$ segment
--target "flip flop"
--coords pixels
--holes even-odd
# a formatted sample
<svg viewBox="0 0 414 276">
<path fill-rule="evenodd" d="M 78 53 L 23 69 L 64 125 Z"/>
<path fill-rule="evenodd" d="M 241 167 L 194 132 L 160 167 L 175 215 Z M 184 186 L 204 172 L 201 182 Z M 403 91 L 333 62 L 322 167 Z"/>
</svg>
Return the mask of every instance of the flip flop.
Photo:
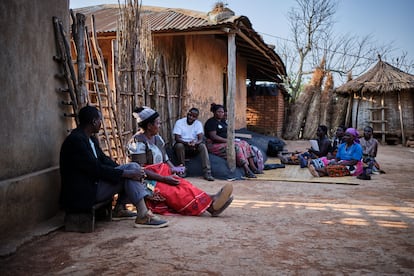
<svg viewBox="0 0 414 276">
<path fill-rule="evenodd" d="M 231 195 L 233 190 L 233 186 L 231 183 L 227 183 L 213 198 L 213 201 L 210 207 L 211 207 L 212 211 L 217 211 L 221 209 L 226 203 Z"/>
<path fill-rule="evenodd" d="M 248 171 L 245 176 L 248 178 L 257 178 L 257 177 L 252 171 Z"/>
<path fill-rule="evenodd" d="M 258 170 L 254 170 L 253 173 L 256 174 L 264 174 L 263 171 L 261 171 L 257 169 Z"/>
<path fill-rule="evenodd" d="M 211 207 L 206 210 L 211 214 L 212 217 L 216 217 L 220 215 L 232 202 L 233 200 L 233 196 L 231 196 L 219 210 L 212 210 L 212 208 Z"/>
</svg>

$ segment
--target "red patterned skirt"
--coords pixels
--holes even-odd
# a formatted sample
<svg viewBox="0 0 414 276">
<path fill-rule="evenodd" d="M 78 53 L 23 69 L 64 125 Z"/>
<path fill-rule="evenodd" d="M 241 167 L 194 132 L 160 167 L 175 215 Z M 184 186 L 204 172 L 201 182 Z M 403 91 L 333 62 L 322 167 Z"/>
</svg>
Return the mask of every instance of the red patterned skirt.
<svg viewBox="0 0 414 276">
<path fill-rule="evenodd" d="M 245 140 L 234 141 L 235 148 L 236 162 L 237 166 L 242 167 L 246 164 L 248 164 L 249 163 L 248 158 L 254 157 L 254 153 L 252 152 L 251 147 Z M 209 152 L 213 154 L 221 157 L 225 159 L 227 158 L 227 152 L 226 154 L 227 147 L 227 143 L 212 143 L 210 139 L 207 142 L 207 147 Z"/>
<path fill-rule="evenodd" d="M 184 178 L 180 178 L 180 183 L 175 186 L 160 182 L 156 182 L 155 188 L 153 192 L 154 196 L 145 200 L 149 209 L 155 213 L 162 214 L 177 213 L 183 215 L 187 215 L 196 216 L 202 214 L 210 205 L 212 201 L 211 197 L 205 192 L 196 187 Z M 148 165 L 145 168 L 163 176 L 167 176 L 172 175 L 170 167 L 165 163 L 158 164 Z"/>
</svg>

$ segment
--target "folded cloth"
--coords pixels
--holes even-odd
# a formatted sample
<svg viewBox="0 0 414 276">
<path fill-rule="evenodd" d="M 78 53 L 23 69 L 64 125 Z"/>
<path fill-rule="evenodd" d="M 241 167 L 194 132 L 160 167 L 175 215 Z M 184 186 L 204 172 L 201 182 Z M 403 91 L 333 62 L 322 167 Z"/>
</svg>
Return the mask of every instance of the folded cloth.
<svg viewBox="0 0 414 276">
<path fill-rule="evenodd" d="M 285 168 L 285 165 L 283 164 L 264 164 L 264 170 L 267 170 L 281 168 Z"/>
</svg>

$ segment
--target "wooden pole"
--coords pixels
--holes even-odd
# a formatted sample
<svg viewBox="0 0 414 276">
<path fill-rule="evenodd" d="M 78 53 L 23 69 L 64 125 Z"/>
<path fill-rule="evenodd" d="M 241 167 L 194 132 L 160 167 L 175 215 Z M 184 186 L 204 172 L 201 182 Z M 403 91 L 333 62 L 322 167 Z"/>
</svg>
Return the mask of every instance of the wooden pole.
<svg viewBox="0 0 414 276">
<path fill-rule="evenodd" d="M 362 99 L 362 92 L 360 96 L 357 100 L 356 103 L 356 105 L 355 120 L 352 125 L 355 129 L 358 129 L 358 119 L 360 106 Z M 363 126 L 362 129 L 364 128 Z"/>
<path fill-rule="evenodd" d="M 346 110 L 345 125 L 347 127 L 349 127 L 352 120 L 352 113 L 353 101 L 354 93 L 351 93 L 348 101 L 347 112 Z"/>
<path fill-rule="evenodd" d="M 402 145 L 404 146 L 406 145 L 405 136 L 403 120 L 401 104 L 401 100 L 400 93 L 398 90 L 398 107 L 399 111 L 400 123 L 402 139 Z"/>
<path fill-rule="evenodd" d="M 234 123 L 235 113 L 234 109 L 235 101 L 236 79 L 236 52 L 235 33 L 230 32 L 228 35 L 228 62 L 227 71 L 228 83 L 227 106 L 228 115 L 227 144 L 227 162 L 230 170 L 235 171 L 236 167 L 236 163 L 234 141 L 235 136 L 234 133 Z"/>
<path fill-rule="evenodd" d="M 180 72 L 179 81 L 179 85 L 178 98 L 179 96 L 178 104 L 177 115 L 179 119 L 184 113 L 182 113 L 182 109 L 184 100 L 183 94 L 184 78 L 184 57 L 182 56 L 180 61 Z"/>
<path fill-rule="evenodd" d="M 85 75 L 86 71 L 85 56 L 85 22 L 86 18 L 85 15 L 78 13 L 76 15 L 76 19 L 73 15 L 71 11 L 73 23 L 72 30 L 72 35 L 75 43 L 77 55 L 77 64 L 78 82 L 77 83 L 79 96 L 78 94 L 77 96 L 80 106 L 86 106 L 88 99 L 88 92 L 86 86 L 86 79 Z"/>
<path fill-rule="evenodd" d="M 386 141 L 385 137 L 386 135 L 385 118 L 385 114 L 384 97 L 384 93 L 382 93 L 381 100 L 381 126 L 382 138 L 382 142 L 384 145 Z"/>
<path fill-rule="evenodd" d="M 164 56 L 161 57 L 164 68 L 164 72 L 166 95 L 165 100 L 168 113 L 168 124 L 167 128 L 169 140 L 170 142 L 173 141 L 172 132 L 173 128 L 172 115 L 170 100 L 170 91 L 168 75 L 169 73 L 166 61 Z"/>
<path fill-rule="evenodd" d="M 118 44 L 117 40 L 113 40 L 111 41 L 112 49 L 112 80 L 115 87 L 115 100 L 117 112 L 120 112 L 121 108 L 121 98 L 120 93 L 121 89 L 119 75 L 118 76 L 119 68 L 119 61 Z M 124 117 L 121 121 L 125 121 Z"/>
</svg>

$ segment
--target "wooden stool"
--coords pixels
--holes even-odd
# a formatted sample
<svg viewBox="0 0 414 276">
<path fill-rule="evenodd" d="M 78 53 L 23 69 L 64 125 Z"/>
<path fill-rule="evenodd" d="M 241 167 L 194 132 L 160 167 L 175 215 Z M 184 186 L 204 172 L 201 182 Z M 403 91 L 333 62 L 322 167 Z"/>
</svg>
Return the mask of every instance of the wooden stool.
<svg viewBox="0 0 414 276">
<path fill-rule="evenodd" d="M 112 221 L 112 199 L 102 202 L 96 203 L 89 212 L 76 212 L 66 211 L 64 221 L 65 231 L 72 232 L 76 232 L 87 233 L 95 231 L 95 224 L 96 218 L 101 219 L 107 221 Z"/>
</svg>

